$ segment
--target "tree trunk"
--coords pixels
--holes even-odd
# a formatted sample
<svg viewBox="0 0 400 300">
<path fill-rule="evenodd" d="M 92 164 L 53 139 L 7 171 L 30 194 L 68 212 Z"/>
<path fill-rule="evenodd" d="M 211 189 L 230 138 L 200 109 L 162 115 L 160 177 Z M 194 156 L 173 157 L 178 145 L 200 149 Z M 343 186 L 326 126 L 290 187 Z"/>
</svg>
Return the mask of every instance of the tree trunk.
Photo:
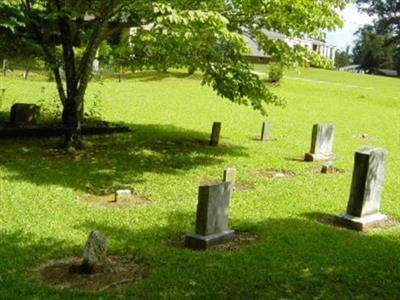
<svg viewBox="0 0 400 300">
<path fill-rule="evenodd" d="M 26 80 L 28 79 L 29 74 L 30 70 L 30 66 L 28 64 L 25 68 L 24 74 L 23 75 L 23 79 Z"/>
<path fill-rule="evenodd" d="M 71 147 L 81 147 L 81 125 L 83 113 L 83 97 L 78 95 L 71 98 L 67 98 L 67 100 L 63 108 L 62 121 L 65 132 L 64 141 L 64 145 L 66 148 Z"/>
<path fill-rule="evenodd" d="M 196 67 L 194 66 L 190 66 L 188 69 L 188 75 L 193 75 L 196 71 Z"/>
</svg>

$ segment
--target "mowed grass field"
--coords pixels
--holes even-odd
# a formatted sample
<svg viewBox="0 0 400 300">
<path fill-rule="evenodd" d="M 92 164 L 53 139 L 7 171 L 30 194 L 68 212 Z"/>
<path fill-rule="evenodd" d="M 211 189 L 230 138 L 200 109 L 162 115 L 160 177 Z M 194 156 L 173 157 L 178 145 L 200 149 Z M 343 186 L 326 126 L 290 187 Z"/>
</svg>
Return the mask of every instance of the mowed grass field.
<svg viewBox="0 0 400 300">
<path fill-rule="evenodd" d="M 123 134 L 85 137 L 86 147 L 81 155 L 73 157 L 53 151 L 60 139 L 28 139 L 0 140 L 0 299 L 395 299 L 400 297 L 400 227 L 362 234 L 320 223 L 318 220 L 344 212 L 348 201 L 355 150 L 365 145 L 383 147 L 389 152 L 381 211 L 396 220 L 400 217 L 400 80 L 395 79 L 312 69 L 286 72 L 281 86 L 272 88 L 276 94 L 286 99 L 286 108 L 269 106 L 267 120 L 272 123 L 273 141 L 266 143 L 256 141 L 260 134 L 262 122 L 266 119 L 249 107 L 239 106 L 217 97 L 210 88 L 202 86 L 200 76 L 185 77 L 183 73 L 161 74 L 149 72 L 128 76 L 120 83 L 110 77 L 101 83 L 91 83 L 87 98 L 89 108 L 94 99 L 101 99 L 104 119 L 129 126 L 133 132 Z M 87 236 L 92 229 L 98 229 L 108 237 L 110 255 L 134 256 L 148 267 L 143 281 L 97 294 L 78 291 L 50 289 L 32 278 L 30 269 L 49 260 L 81 255 Z M 244 183 L 252 189 L 233 193 L 230 211 L 230 224 L 233 229 L 253 233 L 258 239 L 239 250 L 196 252 L 175 246 L 170 241 L 194 230 L 198 185 L 204 181 L 221 179 L 224 168 L 229 166 L 238 168 L 238 183 Z M 299 160 L 309 150 L 312 124 L 327 122 L 336 125 L 335 150 L 337 157 L 335 166 L 346 171 L 340 174 L 324 175 L 313 172 L 322 163 L 306 163 Z M 45 86 L 48 100 L 55 94 L 55 86 L 34 73 L 27 82 L 15 75 L 0 79 L 0 87 L 7 88 L 1 110 L 7 112 L 13 102 L 34 102 L 43 97 L 40 87 Z M 118 188 L 129 188 L 153 201 L 150 205 L 121 210 L 95 207 L 79 200 L 83 193 L 111 193 Z M 222 145 L 210 148 L 207 143 L 213 121 L 222 121 Z M 269 178 L 263 175 L 269 170 L 291 171 L 295 176 L 284 178 Z M 266 66 L 255 66 L 256 71 L 265 72 Z"/>
</svg>

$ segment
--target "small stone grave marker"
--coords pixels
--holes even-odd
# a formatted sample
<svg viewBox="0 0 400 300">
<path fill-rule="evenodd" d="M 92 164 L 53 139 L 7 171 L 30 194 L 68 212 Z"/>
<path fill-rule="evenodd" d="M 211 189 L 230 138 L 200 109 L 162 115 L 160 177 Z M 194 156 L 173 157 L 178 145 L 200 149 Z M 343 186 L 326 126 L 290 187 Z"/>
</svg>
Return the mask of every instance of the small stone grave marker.
<svg viewBox="0 0 400 300">
<path fill-rule="evenodd" d="M 305 161 L 331 160 L 333 160 L 335 156 L 332 150 L 333 148 L 335 127 L 331 124 L 314 124 L 312 132 L 312 136 L 311 147 L 310 152 L 305 154 Z"/>
<path fill-rule="evenodd" d="M 86 243 L 85 248 L 83 254 L 83 259 L 81 269 L 83 273 L 91 274 L 95 272 L 97 267 L 106 265 L 107 259 L 107 240 L 105 236 L 100 232 L 94 229 L 90 234 Z"/>
<path fill-rule="evenodd" d="M 132 191 L 128 189 L 127 189 L 116 190 L 115 195 L 114 202 L 117 202 L 129 200 L 129 199 L 132 195 Z"/>
<path fill-rule="evenodd" d="M 326 174 L 333 174 L 335 172 L 335 168 L 333 167 L 333 163 L 331 162 L 327 162 L 324 164 L 323 165 L 321 169 L 321 173 Z"/>
<path fill-rule="evenodd" d="M 11 109 L 10 120 L 11 126 L 16 127 L 32 126 L 36 126 L 40 113 L 40 106 L 34 105 L 36 104 L 28 104 L 18 103 L 13 105 Z"/>
<path fill-rule="evenodd" d="M 219 144 L 221 128 L 222 126 L 221 122 L 214 122 L 213 124 L 211 136 L 210 143 L 211 146 L 217 146 Z"/>
<path fill-rule="evenodd" d="M 385 150 L 381 148 L 365 147 L 355 153 L 354 165 L 352 181 L 350 195 L 346 212 L 336 217 L 336 222 L 346 227 L 356 230 L 362 230 L 370 226 L 380 222 L 386 221 L 387 217 L 379 212 L 383 187 L 386 159 L 387 155 Z"/>
<path fill-rule="evenodd" d="M 230 182 L 231 184 L 232 189 L 234 189 L 236 181 L 236 176 L 237 172 L 236 168 L 232 167 L 229 167 L 224 170 L 223 179 L 224 182 Z"/>
<path fill-rule="evenodd" d="M 261 141 L 269 141 L 271 137 L 270 138 L 271 128 L 271 124 L 267 122 L 263 122 L 262 126 L 261 137 Z"/>
<path fill-rule="evenodd" d="M 228 225 L 229 217 L 229 207 L 232 187 L 230 182 L 224 182 L 219 184 L 199 186 L 198 201 L 196 223 L 195 234 L 186 235 L 185 246 L 195 250 L 205 250 L 211 246 L 224 243 L 233 239 L 234 237 L 234 231 L 229 229 Z"/>
</svg>

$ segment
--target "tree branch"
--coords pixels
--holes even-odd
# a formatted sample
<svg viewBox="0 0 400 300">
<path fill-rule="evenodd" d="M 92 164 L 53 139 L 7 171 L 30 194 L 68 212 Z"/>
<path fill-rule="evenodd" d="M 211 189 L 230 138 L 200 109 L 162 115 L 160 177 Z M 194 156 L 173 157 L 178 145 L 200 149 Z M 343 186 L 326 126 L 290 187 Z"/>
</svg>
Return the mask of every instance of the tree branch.
<svg viewBox="0 0 400 300">
<path fill-rule="evenodd" d="M 42 33 L 40 29 L 31 15 L 32 14 L 31 7 L 31 3 L 29 0 L 25 0 L 25 8 L 24 12 L 25 16 L 29 22 L 34 32 L 37 41 L 42 49 L 44 55 L 47 59 L 50 65 L 50 67 L 55 77 L 58 93 L 61 101 L 64 106 L 67 100 L 65 91 L 61 76 L 58 67 L 57 60 L 55 54 L 55 50 L 54 46 L 50 46 L 47 42 Z"/>
<path fill-rule="evenodd" d="M 75 95 L 77 87 L 77 81 L 75 61 L 75 55 L 73 47 L 73 39 L 70 20 L 66 15 L 66 14 L 63 10 L 62 4 L 60 0 L 56 0 L 57 10 L 59 14 L 58 19 L 59 27 L 61 35 L 61 39 L 63 50 L 66 80 L 67 82 L 67 95 L 68 99 L 72 99 Z"/>
</svg>

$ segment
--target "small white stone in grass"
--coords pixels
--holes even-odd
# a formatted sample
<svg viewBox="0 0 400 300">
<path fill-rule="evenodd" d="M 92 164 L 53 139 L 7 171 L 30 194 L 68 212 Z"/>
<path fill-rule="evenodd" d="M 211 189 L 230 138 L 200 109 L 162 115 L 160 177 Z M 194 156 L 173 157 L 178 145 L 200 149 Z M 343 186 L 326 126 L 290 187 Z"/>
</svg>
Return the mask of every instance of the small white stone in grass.
<svg viewBox="0 0 400 300">
<path fill-rule="evenodd" d="M 364 133 L 360 136 L 364 139 L 368 138 L 368 134 L 366 133 Z"/>
<path fill-rule="evenodd" d="M 278 178 L 285 178 L 286 176 L 284 173 L 280 172 L 276 173 L 273 177 Z"/>
<path fill-rule="evenodd" d="M 126 200 L 127 200 L 131 197 L 132 193 L 132 191 L 128 189 L 125 189 L 121 190 L 117 190 L 115 193 L 115 202 Z"/>
</svg>

